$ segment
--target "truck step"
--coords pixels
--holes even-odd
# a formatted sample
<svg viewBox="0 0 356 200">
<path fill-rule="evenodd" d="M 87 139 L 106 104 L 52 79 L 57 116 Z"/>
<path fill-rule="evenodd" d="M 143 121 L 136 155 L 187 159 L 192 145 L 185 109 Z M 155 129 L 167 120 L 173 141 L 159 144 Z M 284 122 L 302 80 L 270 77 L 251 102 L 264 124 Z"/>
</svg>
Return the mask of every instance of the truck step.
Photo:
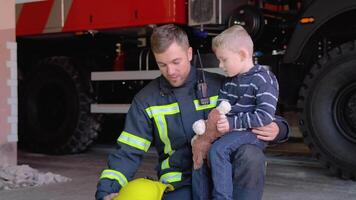
<svg viewBox="0 0 356 200">
<path fill-rule="evenodd" d="M 158 70 L 143 70 L 139 71 L 118 71 L 96 72 L 91 72 L 91 81 L 115 81 L 120 80 L 118 81 L 129 80 L 151 80 L 156 78 L 161 75 L 160 71 Z M 105 113 L 112 114 L 116 113 L 119 114 L 123 114 L 127 113 L 129 108 L 131 104 L 91 104 L 91 113 Z M 206 68 L 203 70 L 214 73 L 223 74 L 222 70 L 218 68 Z"/>
<path fill-rule="evenodd" d="M 91 113 L 116 113 L 123 114 L 127 113 L 131 104 L 91 104 L 90 110 L 91 108 Z"/>
</svg>

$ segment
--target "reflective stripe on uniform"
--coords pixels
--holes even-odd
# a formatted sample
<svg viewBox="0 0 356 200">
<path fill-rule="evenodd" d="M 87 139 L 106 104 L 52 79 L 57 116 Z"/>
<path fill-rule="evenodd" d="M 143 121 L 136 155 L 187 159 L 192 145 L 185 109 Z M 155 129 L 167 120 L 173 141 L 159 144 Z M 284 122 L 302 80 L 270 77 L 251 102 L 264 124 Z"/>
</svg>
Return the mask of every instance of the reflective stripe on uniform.
<svg viewBox="0 0 356 200">
<path fill-rule="evenodd" d="M 163 161 L 162 160 L 161 166 L 161 170 L 167 169 L 170 168 L 169 163 L 169 156 L 168 158 Z"/>
<path fill-rule="evenodd" d="M 193 101 L 195 106 L 195 108 L 197 111 L 201 110 L 208 109 L 216 107 L 218 98 L 217 94 L 216 96 L 213 96 L 209 97 L 210 103 L 206 105 L 200 105 L 199 100 L 197 100 L 197 99 Z"/>
<path fill-rule="evenodd" d="M 123 131 L 117 140 L 117 141 L 128 145 L 143 151 L 147 152 L 150 146 L 151 142 L 145 139 L 132 134 L 125 131 Z"/>
<path fill-rule="evenodd" d="M 168 183 L 177 182 L 182 180 L 182 173 L 180 172 L 171 172 L 164 174 L 160 177 L 160 181 L 164 183 Z"/>
<path fill-rule="evenodd" d="M 172 115 L 180 112 L 179 108 L 178 103 L 174 103 L 170 104 L 157 106 L 152 106 L 145 109 L 147 113 L 150 118 L 154 118 L 155 123 L 161 140 L 164 144 L 164 153 L 167 154 L 171 155 L 174 151 L 172 150 L 171 143 L 168 136 L 168 130 L 167 123 L 165 117 L 165 115 Z"/>
<path fill-rule="evenodd" d="M 104 171 L 103 169 L 102 175 L 101 173 L 100 179 L 104 179 L 105 178 L 113 180 L 116 180 L 122 187 L 126 185 L 128 183 L 127 179 L 121 172 L 109 169 L 105 169 Z"/>
<path fill-rule="evenodd" d="M 175 103 L 164 105 L 156 106 L 152 106 L 145 109 L 150 118 L 154 117 L 158 115 L 166 115 L 175 114 L 180 112 L 179 107 L 177 102 Z"/>
</svg>

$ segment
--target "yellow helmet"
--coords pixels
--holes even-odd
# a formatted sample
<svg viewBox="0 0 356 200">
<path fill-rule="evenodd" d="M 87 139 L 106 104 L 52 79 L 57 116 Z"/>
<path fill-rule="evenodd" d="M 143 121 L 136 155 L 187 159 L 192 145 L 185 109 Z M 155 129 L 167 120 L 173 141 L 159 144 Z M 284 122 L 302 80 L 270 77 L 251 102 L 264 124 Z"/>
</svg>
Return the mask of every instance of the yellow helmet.
<svg viewBox="0 0 356 200">
<path fill-rule="evenodd" d="M 139 178 L 129 182 L 129 183 L 122 188 L 118 194 L 114 199 L 115 200 L 161 200 L 164 192 L 167 190 L 168 191 L 173 191 L 174 187 L 173 186 L 169 184 L 165 184 L 158 181 L 155 181 L 143 178 Z"/>
</svg>

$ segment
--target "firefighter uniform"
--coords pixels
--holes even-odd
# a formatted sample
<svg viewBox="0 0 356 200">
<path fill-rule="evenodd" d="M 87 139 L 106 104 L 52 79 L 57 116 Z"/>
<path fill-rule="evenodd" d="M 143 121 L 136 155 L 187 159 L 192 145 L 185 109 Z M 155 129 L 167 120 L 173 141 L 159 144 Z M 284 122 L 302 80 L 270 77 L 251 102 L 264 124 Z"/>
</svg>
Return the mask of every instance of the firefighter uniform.
<svg viewBox="0 0 356 200">
<path fill-rule="evenodd" d="M 191 148 L 191 139 L 194 135 L 192 125 L 196 120 L 206 118 L 210 110 L 215 107 L 218 98 L 217 94 L 222 82 L 223 77 L 219 75 L 210 73 L 205 74 L 208 85 L 208 94 L 210 101 L 208 105 L 201 105 L 197 96 L 197 90 L 196 86 L 198 73 L 195 67 L 191 67 L 189 75 L 183 86 L 176 88 L 171 87 L 168 81 L 162 76 L 159 77 L 151 82 L 135 96 L 126 117 L 125 127 L 121 134 L 117 140 L 117 150 L 109 156 L 108 163 L 108 169 L 103 170 L 97 189 L 96 198 L 100 199 L 108 194 L 117 192 L 133 178 L 138 168 L 144 154 L 152 144 L 155 147 L 159 156 L 159 164 L 157 167 L 158 177 L 161 182 L 170 184 L 177 188 L 191 184 L 192 159 Z"/>
</svg>

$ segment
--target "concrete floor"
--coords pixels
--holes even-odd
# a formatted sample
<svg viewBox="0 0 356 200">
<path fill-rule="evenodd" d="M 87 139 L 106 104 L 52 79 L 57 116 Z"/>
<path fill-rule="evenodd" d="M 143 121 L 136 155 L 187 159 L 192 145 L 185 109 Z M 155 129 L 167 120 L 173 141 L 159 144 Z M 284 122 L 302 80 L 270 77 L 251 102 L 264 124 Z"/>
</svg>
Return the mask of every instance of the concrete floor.
<svg viewBox="0 0 356 200">
<path fill-rule="evenodd" d="M 267 152 L 268 160 L 266 182 L 263 200 L 299 200 L 303 199 L 314 200 L 341 200 L 356 199 L 356 181 L 345 181 L 335 177 L 330 176 L 327 171 L 321 167 L 315 160 L 309 157 L 306 148 L 301 145 L 297 145 L 302 153 L 286 156 L 286 154 L 291 154 L 283 151 L 275 151 L 271 149 Z M 37 187 L 17 189 L 10 191 L 0 191 L 0 200 L 10 199 L 13 200 L 83 200 L 94 199 L 94 195 L 98 178 L 101 171 L 106 165 L 106 159 L 109 152 L 113 150 L 113 146 L 102 146 L 97 145 L 87 152 L 82 154 L 62 156 L 52 156 L 28 153 L 20 151 L 18 156 L 19 164 L 28 164 L 32 167 L 42 172 L 53 172 L 71 178 L 71 182 L 53 184 Z M 137 174 L 137 177 L 143 177 L 148 174 L 154 174 L 156 156 L 152 152 L 147 154 L 143 164 Z"/>
</svg>

